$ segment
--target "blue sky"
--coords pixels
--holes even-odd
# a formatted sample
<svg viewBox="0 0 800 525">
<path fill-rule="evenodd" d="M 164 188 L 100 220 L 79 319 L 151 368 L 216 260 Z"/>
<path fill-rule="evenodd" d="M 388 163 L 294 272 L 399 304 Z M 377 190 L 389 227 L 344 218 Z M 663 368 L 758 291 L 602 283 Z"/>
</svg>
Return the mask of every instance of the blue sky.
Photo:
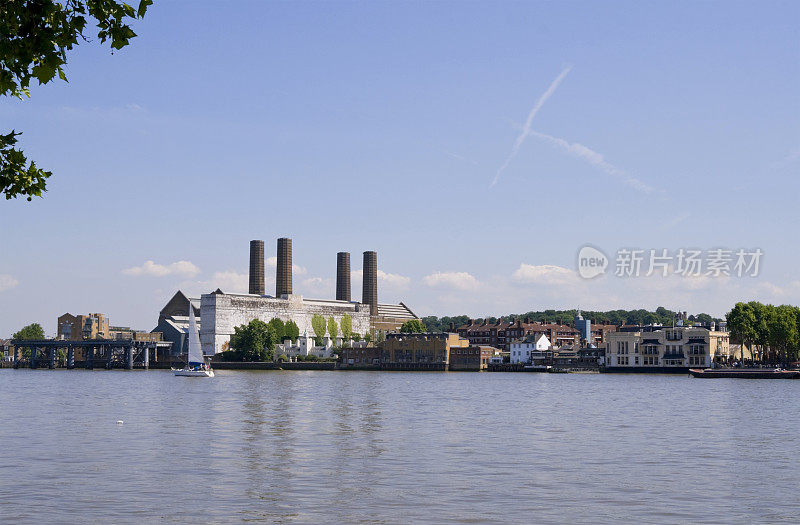
<svg viewBox="0 0 800 525">
<path fill-rule="evenodd" d="M 308 296 L 333 297 L 336 251 L 352 251 L 354 271 L 364 250 L 379 251 L 380 301 L 403 301 L 420 314 L 496 315 L 550 307 L 627 308 L 666 306 L 721 315 L 738 299 L 800 304 L 800 250 L 795 238 L 800 167 L 800 7 L 797 2 L 400 2 L 306 3 L 158 1 L 136 27 L 139 37 L 115 55 L 96 43 L 80 45 L 69 57 L 68 81 L 33 88 L 30 101 L 0 100 L 1 128 L 23 130 L 22 146 L 42 166 L 55 172 L 44 200 L 0 202 L 0 337 L 36 320 L 54 333 L 56 317 L 63 312 L 106 312 L 113 323 L 151 329 L 164 302 L 178 287 L 193 293 L 246 288 L 249 239 L 265 239 L 267 255 L 274 255 L 276 237 L 294 238 L 295 290 Z M 575 278 L 575 253 L 588 242 L 612 255 L 619 248 L 761 248 L 765 253 L 758 278 Z M 537 101 L 543 101 L 514 156 L 491 187 Z M 360 281 L 354 280 L 353 297 L 360 298 Z"/>
</svg>

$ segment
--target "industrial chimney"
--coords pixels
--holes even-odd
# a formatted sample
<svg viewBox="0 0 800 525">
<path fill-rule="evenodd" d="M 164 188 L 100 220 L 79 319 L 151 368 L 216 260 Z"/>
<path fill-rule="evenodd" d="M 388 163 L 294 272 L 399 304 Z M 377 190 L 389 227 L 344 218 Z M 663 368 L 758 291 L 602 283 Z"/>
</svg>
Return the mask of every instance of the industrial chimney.
<svg viewBox="0 0 800 525">
<path fill-rule="evenodd" d="M 350 252 L 339 252 L 337 255 L 337 270 L 336 293 L 336 300 L 347 301 L 351 301 L 351 285 L 350 262 Z"/>
<path fill-rule="evenodd" d="M 265 293 L 264 253 L 264 240 L 250 240 L 250 247 L 249 280 L 249 294 L 264 295 Z"/>
<path fill-rule="evenodd" d="M 377 255 L 375 251 L 365 251 L 363 254 L 363 276 L 362 299 L 362 303 L 371 305 L 371 315 L 377 315 L 378 300 L 377 289 Z"/>
<path fill-rule="evenodd" d="M 281 296 L 292 294 L 292 240 L 289 238 L 279 238 L 277 241 L 277 256 L 276 279 L 276 297 L 280 298 Z"/>
</svg>

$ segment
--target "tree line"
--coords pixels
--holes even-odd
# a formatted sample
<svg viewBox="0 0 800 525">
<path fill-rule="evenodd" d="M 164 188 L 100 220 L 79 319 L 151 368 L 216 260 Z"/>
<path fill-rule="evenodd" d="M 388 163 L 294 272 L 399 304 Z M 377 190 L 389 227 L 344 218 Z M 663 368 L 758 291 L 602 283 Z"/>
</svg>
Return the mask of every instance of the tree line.
<svg viewBox="0 0 800 525">
<path fill-rule="evenodd" d="M 605 311 L 582 310 L 581 314 L 585 319 L 589 319 L 598 324 L 629 325 L 644 325 L 653 324 L 670 325 L 678 319 L 679 313 L 660 306 L 653 311 L 643 309 L 631 310 L 622 309 Z M 510 322 L 522 321 L 571 324 L 577 312 L 575 309 L 563 310 L 547 309 L 540 311 L 530 311 L 526 313 L 503 315 L 502 320 Z M 451 322 L 457 328 L 469 322 L 470 317 L 466 315 L 444 316 L 444 317 L 429 316 L 421 318 L 429 331 L 435 332 L 449 331 Z M 708 324 L 712 322 L 719 322 L 723 320 L 704 313 L 688 315 L 685 324 Z M 472 320 L 480 324 L 485 320 L 492 324 L 498 321 L 498 317 L 491 316 Z"/>
<path fill-rule="evenodd" d="M 726 316 L 727 324 L 732 340 L 745 345 L 751 349 L 752 358 L 763 363 L 782 364 L 798 360 L 798 346 L 800 346 L 800 307 L 789 305 L 782 305 L 776 306 L 755 301 L 748 302 L 738 302 Z"/>
</svg>

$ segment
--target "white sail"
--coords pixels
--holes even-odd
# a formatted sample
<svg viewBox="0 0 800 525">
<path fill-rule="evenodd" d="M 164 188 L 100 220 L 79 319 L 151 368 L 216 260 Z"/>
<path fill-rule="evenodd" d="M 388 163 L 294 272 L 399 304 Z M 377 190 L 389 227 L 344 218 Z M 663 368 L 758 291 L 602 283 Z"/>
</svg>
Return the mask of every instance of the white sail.
<svg viewBox="0 0 800 525">
<path fill-rule="evenodd" d="M 189 327 L 188 358 L 188 362 L 189 366 L 196 366 L 204 363 L 204 358 L 199 338 L 199 336 L 194 313 L 194 309 L 190 303 L 189 310 Z"/>
</svg>

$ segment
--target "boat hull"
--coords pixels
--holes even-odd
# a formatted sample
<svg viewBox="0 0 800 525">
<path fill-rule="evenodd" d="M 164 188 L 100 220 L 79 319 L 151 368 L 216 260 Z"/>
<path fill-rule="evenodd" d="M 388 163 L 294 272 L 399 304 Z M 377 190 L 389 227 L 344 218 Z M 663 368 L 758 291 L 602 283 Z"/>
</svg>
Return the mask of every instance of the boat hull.
<svg viewBox="0 0 800 525">
<path fill-rule="evenodd" d="M 210 370 L 203 370 L 181 369 L 172 369 L 175 376 L 190 377 L 214 377 L 214 371 L 209 369 Z"/>
<path fill-rule="evenodd" d="M 734 369 L 690 369 L 689 372 L 693 377 L 700 378 L 734 378 L 757 379 L 796 379 L 800 378 L 800 371 L 796 370 L 743 369 L 738 370 Z"/>
</svg>

